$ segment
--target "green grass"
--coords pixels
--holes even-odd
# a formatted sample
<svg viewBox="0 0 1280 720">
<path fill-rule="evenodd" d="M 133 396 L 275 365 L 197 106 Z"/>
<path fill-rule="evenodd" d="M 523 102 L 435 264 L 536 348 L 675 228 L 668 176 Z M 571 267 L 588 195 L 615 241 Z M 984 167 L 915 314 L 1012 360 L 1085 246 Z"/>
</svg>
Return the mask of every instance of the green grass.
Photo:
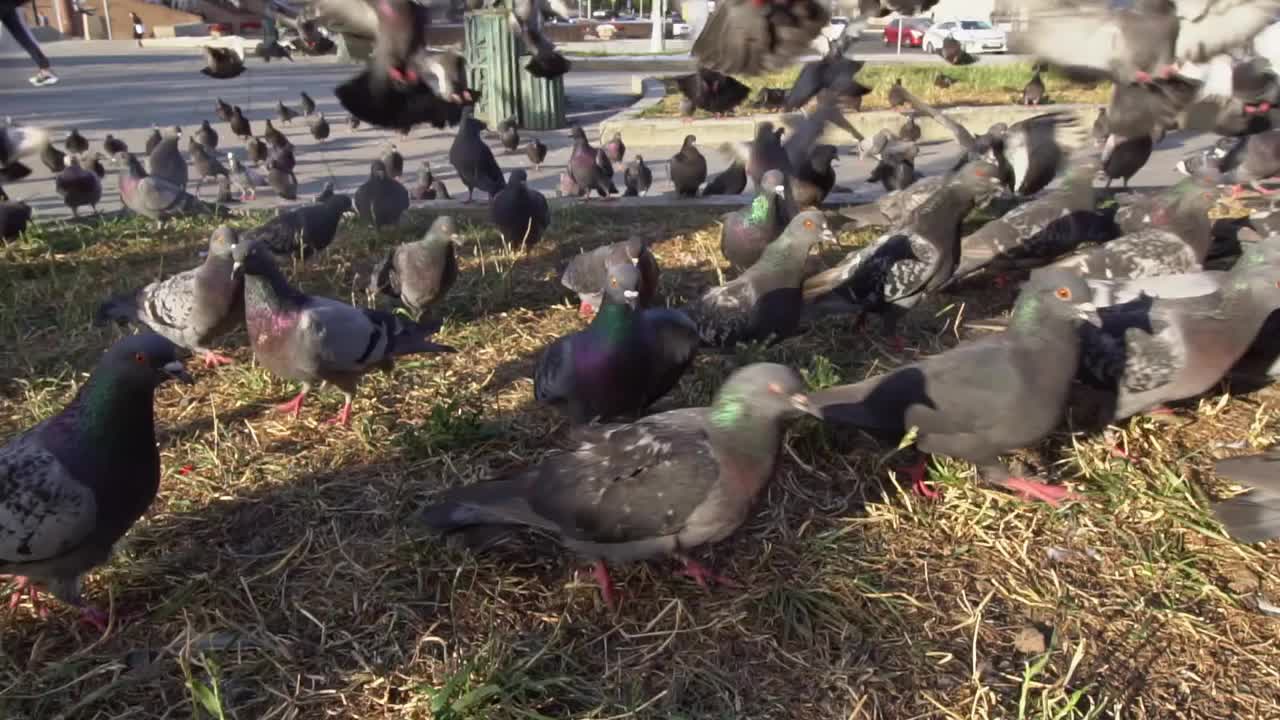
<svg viewBox="0 0 1280 720">
<path fill-rule="evenodd" d="M 888 109 L 887 92 L 896 79 L 901 78 L 904 86 L 923 100 L 938 107 L 1011 104 L 1020 100 L 1022 89 L 1032 76 L 1030 63 L 984 64 L 980 61 L 972 65 L 955 67 L 938 64 L 893 64 L 869 62 L 857 75 L 857 81 L 874 91 L 863 98 L 863 110 Z M 1047 90 L 1047 102 L 1053 104 L 1106 103 L 1110 90 L 1109 84 L 1083 85 L 1074 83 L 1057 73 L 1047 73 L 1043 77 Z M 752 89 L 747 101 L 737 109 L 738 114 L 750 114 L 764 111 L 751 107 L 758 90 L 765 87 L 790 89 L 799 72 L 799 66 L 775 73 L 738 79 Z M 679 91 L 669 82 L 667 98 L 642 112 L 645 117 L 673 117 L 679 115 Z M 945 74 L 955 82 L 947 89 L 936 88 L 934 80 L 940 74 Z M 701 110 L 694 117 L 711 117 Z"/>
<path fill-rule="evenodd" d="M 1208 469 L 1228 441 L 1259 448 L 1275 441 L 1275 392 L 1211 397 L 1180 412 L 1173 424 L 1138 418 L 1108 431 L 1130 458 L 1113 457 L 1107 436 L 1067 427 L 1009 460 L 1029 472 L 1069 484 L 1087 500 L 1056 511 L 974 485 L 971 466 L 939 457 L 929 467 L 945 498 L 929 502 L 888 482 L 899 458 L 864 437 L 799 420 L 792 428 L 775 480 L 742 530 L 698 556 L 745 587 L 703 592 L 661 560 L 616 568 L 623 607 L 608 612 L 579 561 L 536 536 L 480 556 L 418 533 L 409 519 L 439 489 L 492 476 L 568 443 L 568 429 L 557 415 L 532 403 L 530 374 L 539 348 L 583 324 L 557 280 L 560 267 L 578 250 L 633 233 L 654 238 L 666 301 L 677 305 L 729 271 L 717 255 L 715 212 L 613 208 L 557 209 L 550 239 L 527 255 L 509 254 L 486 224 L 462 221 L 461 278 L 440 309 L 446 321 L 438 339 L 459 348 L 457 355 L 411 359 L 362 383 L 349 431 L 322 425 L 341 403 L 339 392 L 321 388 L 296 423 L 270 411 L 294 389 L 254 365 L 241 333 L 224 344 L 238 364 L 214 371 L 195 368 L 196 386 L 165 386 L 156 398 L 163 476 L 159 499 L 112 562 L 87 578 L 87 600 L 116 613 L 105 638 L 76 624 L 73 611 L 58 605 L 42 620 L 23 604 L 0 625 L 0 718 L 48 718 L 525 718 L 1038 718 L 1280 718 L 1276 624 L 1255 608 L 1258 594 L 1276 601 L 1277 544 L 1243 548 L 1225 540 L 1206 507 L 1229 490 Z M 129 219 L 98 227 L 50 224 L 0 250 L 0 389 L 9 412 L 0 415 L 0 438 L 9 436 L 60 409 L 118 330 L 92 327 L 93 308 L 105 295 L 194 264 L 212 223 L 197 218 L 156 230 Z M 815 387 L 858 380 L 980 333 L 966 325 L 1004 312 L 1013 291 L 982 288 L 924 303 L 904 321 L 910 347 L 901 356 L 845 318 L 829 319 L 774 347 L 701 357 L 661 408 L 704 404 L 734 365 L 755 358 L 791 364 Z M 380 235 L 348 222 L 330 251 L 287 272 L 307 291 L 350 300 L 387 245 L 422 234 L 432 217 L 416 212 L 399 228 Z M 1014 642 L 1030 627 L 1044 633 L 1044 652 L 1025 653 Z M 871 235 L 844 233 L 823 260 L 835 260 Z"/>
</svg>

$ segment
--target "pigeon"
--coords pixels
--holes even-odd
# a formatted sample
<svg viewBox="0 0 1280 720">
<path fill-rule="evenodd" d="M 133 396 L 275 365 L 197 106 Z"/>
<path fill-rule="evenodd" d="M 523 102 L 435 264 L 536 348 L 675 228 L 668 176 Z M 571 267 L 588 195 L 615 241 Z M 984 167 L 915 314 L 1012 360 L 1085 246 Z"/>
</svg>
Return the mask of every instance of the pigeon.
<svg viewBox="0 0 1280 720">
<path fill-rule="evenodd" d="M 215 114 L 222 122 L 230 122 L 233 115 L 233 106 L 227 103 L 220 98 L 215 98 Z"/>
<path fill-rule="evenodd" d="M 291 286 L 262 243 L 240 241 L 233 249 L 236 270 L 244 275 L 245 319 L 251 346 L 257 362 L 278 377 L 303 383 L 301 392 L 291 401 L 276 408 L 281 412 L 298 416 L 312 385 L 322 381 L 336 385 L 344 392 L 344 405 L 332 422 L 349 427 L 352 402 L 360 377 L 375 369 L 389 370 L 398 356 L 430 352 L 453 352 L 452 348 L 432 342 L 427 339 L 439 326 L 420 325 L 381 311 L 357 308 L 335 300 L 307 295 Z"/>
<path fill-rule="evenodd" d="M 262 137 L 269 147 L 273 149 L 278 149 L 292 145 L 283 133 L 273 126 L 272 122 L 269 118 L 264 121 L 264 129 Z"/>
<path fill-rule="evenodd" d="M 1212 239 L 1208 211 L 1215 199 L 1214 193 L 1193 179 L 1186 179 L 1167 191 L 1149 215 L 1150 219 L 1145 227 L 1078 254 L 1071 255 L 1057 262 L 1053 266 L 1071 269 L 1085 277 L 1110 280 L 1129 279 L 1200 270 Z"/>
<path fill-rule="evenodd" d="M 20 161 L 24 157 L 38 153 L 45 162 L 45 149 L 51 146 L 49 132 L 41 128 L 8 124 L 0 128 L 0 180 L 18 181 L 31 174 L 31 169 Z"/>
<path fill-rule="evenodd" d="M 99 326 L 114 322 L 122 326 L 131 323 L 146 327 L 180 347 L 201 355 L 206 368 L 233 363 L 232 359 L 210 350 L 210 344 L 243 324 L 243 283 L 233 277 L 232 248 L 240 238 L 234 229 L 222 225 L 214 231 L 209 240 L 208 253 L 201 265 L 112 298 L 99 305 L 94 322 Z"/>
<path fill-rule="evenodd" d="M 951 278 L 959 256 L 961 225 L 964 219 L 982 200 L 998 191 L 1001 186 L 998 168 L 989 163 L 974 160 L 952 175 L 939 190 L 917 208 L 903 226 L 892 229 L 866 246 L 851 253 L 835 266 L 804 281 L 803 294 L 805 302 L 842 309 L 851 306 L 863 312 L 877 312 L 883 315 L 885 332 L 900 350 L 906 343 L 895 333 L 898 316 L 913 307 Z"/>
<path fill-rule="evenodd" d="M 86 158 L 88 167 L 86 169 L 91 170 L 100 180 L 106 177 L 106 168 L 102 161 L 102 157 L 101 153 L 94 153 L 93 155 Z"/>
<path fill-rule="evenodd" d="M 519 147 L 518 117 L 513 116 L 497 124 L 497 128 L 501 144 L 508 154 L 514 153 Z"/>
<path fill-rule="evenodd" d="M 267 161 L 270 155 L 270 151 L 265 142 L 257 138 L 250 137 L 245 142 L 246 156 L 251 165 L 261 165 Z"/>
<path fill-rule="evenodd" d="M 435 199 L 442 200 L 450 200 L 451 197 L 446 185 L 442 179 L 436 179 L 432 187 L 435 193 Z"/>
<path fill-rule="evenodd" d="M 747 86 L 729 76 L 704 67 L 694 73 L 676 77 L 675 82 L 680 92 L 692 102 L 695 108 L 704 110 L 717 116 L 721 116 L 732 111 L 748 97 L 750 90 Z"/>
<path fill-rule="evenodd" d="M 358 187 L 354 195 L 354 206 L 361 219 L 372 223 L 375 228 L 397 224 L 401 216 L 409 206 L 408 191 L 397 181 L 389 177 L 382 160 L 376 160 L 371 163 L 369 178 Z"/>
<path fill-rule="evenodd" d="M 0 546 L 0 572 L 17 577 L 17 589 L 10 604 L 15 604 L 20 593 L 28 591 L 37 610 L 36 585 L 40 585 L 63 602 L 80 609 L 83 619 L 105 631 L 108 619 L 104 612 L 84 605 L 81 595 L 81 575 L 109 560 L 115 544 L 148 509 L 158 491 L 161 469 L 155 434 L 153 403 L 155 388 L 172 377 L 190 385 L 193 381 L 177 358 L 175 345 L 157 335 L 145 334 L 121 338 L 104 355 L 72 401 L 57 414 L 19 434 L 0 447 L 0 475 L 6 478 L 3 502 L 0 506 L 0 531 L 9 544 Z"/>
<path fill-rule="evenodd" d="M 568 169 L 559 174 L 557 192 L 559 197 L 580 197 L 585 194 L 574 179 Z"/>
<path fill-rule="evenodd" d="M 240 162 L 238 158 L 231 152 L 227 153 L 230 176 L 238 188 L 241 201 L 256 199 L 256 189 L 261 183 L 260 179 Z"/>
<path fill-rule="evenodd" d="M 445 295 L 457 279 L 456 243 L 461 239 L 452 216 L 438 216 L 421 240 L 401 244 L 391 249 L 372 271 L 368 291 L 371 303 L 378 292 L 401 302 L 416 318 L 420 318 L 427 309 Z"/>
<path fill-rule="evenodd" d="M 610 140 L 604 145 L 604 149 L 609 159 L 613 163 L 623 163 L 625 158 L 626 150 L 626 146 L 620 132 L 615 132 Z"/>
<path fill-rule="evenodd" d="M 1020 100 L 1021 105 L 1040 105 L 1045 102 L 1046 88 L 1041 78 L 1041 74 L 1037 71 L 1023 88 Z"/>
<path fill-rule="evenodd" d="M 692 100 L 686 97 L 681 97 L 679 101 L 679 110 L 681 117 L 687 121 L 691 121 L 696 111 L 696 108 Z"/>
<path fill-rule="evenodd" d="M 754 265 L 763 253 L 765 248 L 781 234 L 788 224 L 787 212 L 785 208 L 785 179 L 780 171 L 771 170 L 763 177 L 764 186 L 748 207 L 721 215 L 720 250 L 735 269 L 744 270 Z"/>
<path fill-rule="evenodd" d="M 404 163 L 404 159 L 396 145 L 391 144 L 381 158 L 388 175 L 392 178 L 397 180 L 403 175 Z"/>
<path fill-rule="evenodd" d="M 570 13 L 563 0 L 516 0 L 509 5 L 525 46 L 531 53 L 531 58 L 524 68 L 535 77 L 550 79 L 561 76 L 570 70 L 571 62 L 558 52 L 544 29 L 545 15 L 553 15 L 566 22 Z"/>
<path fill-rule="evenodd" d="M 775 112 L 784 108 L 788 92 L 786 89 L 764 87 L 758 91 L 752 102 L 753 106 L 768 111 Z"/>
<path fill-rule="evenodd" d="M 436 197 L 434 186 L 435 179 L 431 169 L 429 161 L 424 160 L 420 167 L 418 175 L 418 181 L 412 193 L 414 200 L 434 200 Z"/>
<path fill-rule="evenodd" d="M 269 63 L 272 58 L 282 58 L 287 59 L 293 62 L 291 50 L 277 41 L 261 42 L 255 49 L 255 55 L 262 59 L 264 62 Z"/>
<path fill-rule="evenodd" d="M 1084 244 L 1104 242 L 1113 238 L 1117 232 L 1114 222 L 1096 210 L 1096 200 L 1093 182 L 1099 167 L 1099 157 L 1094 154 L 1074 162 L 1058 187 L 1037 198 L 1016 207 L 1004 215 L 986 224 L 961 240 L 959 260 L 953 276 L 953 282 L 983 270 L 1003 271 L 1011 268 L 1044 265 Z"/>
<path fill-rule="evenodd" d="M 959 345 L 952 349 L 858 383 L 828 388 L 810 396 L 827 423 L 849 425 L 891 436 L 910 433 L 920 451 L 948 455 L 977 464 L 981 480 L 1054 505 L 1072 496 L 1064 488 L 1051 486 L 1030 478 L 1012 477 L 998 459 L 998 454 L 1037 443 L 1061 421 L 1081 352 L 1078 325 L 1094 313 L 1089 288 L 1082 278 L 1064 270 L 1042 269 L 1035 272 L 1019 294 L 1006 332 Z M 933 496 L 924 481 L 925 462 L 905 470 L 919 492 Z"/>
<path fill-rule="evenodd" d="M 1088 325 L 1082 327 L 1081 379 L 1115 396 L 1111 420 L 1120 420 L 1175 400 L 1196 396 L 1214 387 L 1249 348 L 1272 312 L 1280 309 L 1280 250 L 1259 242 L 1244 252 L 1216 292 L 1204 296 L 1185 298 L 1154 298 L 1144 295 L 1131 302 L 1099 308 L 1100 326 Z"/>
<path fill-rule="evenodd" d="M 738 195 L 745 191 L 747 182 L 745 166 L 739 158 L 733 158 L 729 167 L 718 174 L 705 184 L 702 190 L 702 196 L 731 195 Z"/>
<path fill-rule="evenodd" d="M 55 189 L 64 202 L 73 211 L 73 216 L 78 217 L 78 208 L 87 205 L 93 208 L 96 215 L 98 211 L 96 206 L 102 197 L 102 186 L 99 177 L 93 172 L 82 167 L 80 158 L 72 154 L 69 165 L 55 177 Z"/>
<path fill-rule="evenodd" d="M 845 47 L 840 43 L 833 43 L 825 56 L 816 61 L 805 63 L 782 103 L 784 109 L 790 111 L 801 109 L 820 93 L 826 92 L 838 100 L 850 100 L 856 109 L 860 109 L 862 97 L 872 91 L 853 79 L 865 64 L 845 56 Z"/>
<path fill-rule="evenodd" d="M 504 243 L 512 247 L 527 249 L 539 241 L 551 221 L 550 209 L 545 197 L 539 192 L 528 187 L 526 171 L 521 168 L 512 171 L 504 188 L 491 198 L 490 217 L 500 234 Z"/>
<path fill-rule="evenodd" d="M 188 182 L 188 169 L 187 164 L 180 151 L 178 138 L 170 136 L 165 138 L 150 151 L 148 157 L 148 171 L 150 175 L 163 179 L 185 191 Z"/>
<path fill-rule="evenodd" d="M 915 169 L 915 162 L 920 148 L 913 142 L 893 139 L 888 130 L 881 130 L 866 143 L 859 143 L 858 150 L 863 157 L 875 159 L 877 164 L 867 179 L 869 183 L 880 182 L 887 192 L 902 190 L 913 185 L 921 176 Z"/>
<path fill-rule="evenodd" d="M 836 162 L 837 152 L 835 146 L 822 144 L 814 147 L 807 163 L 799 163 L 789 181 L 792 201 L 794 206 L 800 209 L 820 206 L 834 186 L 836 178 L 832 163 Z"/>
<path fill-rule="evenodd" d="M 1096 146 L 1100 148 L 1104 146 L 1111 134 L 1110 129 L 1110 124 L 1107 118 L 1107 109 L 1104 107 L 1099 109 L 1098 115 L 1093 124 L 1091 130 L 1091 135 Z"/>
<path fill-rule="evenodd" d="M 897 134 L 899 139 L 907 142 L 916 143 L 921 139 L 922 133 L 920 126 L 916 123 L 913 115 L 908 115 L 906 122 L 902 125 Z"/>
<path fill-rule="evenodd" d="M 581 196 L 588 197 L 593 190 L 604 198 L 617 191 L 611 177 L 605 177 L 605 172 L 598 160 L 596 149 L 591 146 L 589 141 L 581 127 L 574 126 L 570 133 L 574 143 L 570 156 L 567 171 L 576 185 Z"/>
<path fill-rule="evenodd" d="M 540 355 L 534 375 L 534 396 L 536 401 L 561 408 L 575 424 L 598 420 L 607 421 L 620 415 L 640 412 L 670 391 L 693 360 L 699 344 L 697 328 L 683 313 L 665 308 L 649 310 L 638 309 L 641 272 L 626 253 L 606 256 L 605 272 L 601 288 L 602 300 L 592 322 L 586 329 L 554 340 Z"/>
<path fill-rule="evenodd" d="M 537 138 L 532 138 L 526 148 L 526 154 L 535 170 L 539 170 L 541 165 L 546 157 L 548 148 L 544 143 Z"/>
<path fill-rule="evenodd" d="M 313 203 L 323 203 L 336 195 L 334 183 L 331 179 L 324 183 L 320 192 L 315 195 L 313 199 Z"/>
<path fill-rule="evenodd" d="M 792 335 L 798 326 L 803 309 L 801 286 L 804 280 L 806 260 L 811 248 L 820 241 L 834 241 L 834 236 L 821 212 L 810 210 L 798 214 L 776 240 L 766 246 L 759 260 L 737 278 L 710 290 L 688 306 L 686 311 L 696 324 L 704 344 L 730 349 L 739 342 L 780 341 Z"/>
<path fill-rule="evenodd" d="M 580 300 L 579 315 L 589 317 L 597 311 L 602 301 L 602 293 L 607 284 L 609 263 L 624 259 L 634 264 L 639 272 L 635 305 L 641 309 L 653 306 L 658 287 L 660 268 L 646 241 L 639 238 L 632 239 L 598 247 L 575 256 L 567 265 L 561 277 L 561 284 L 577 294 Z"/>
<path fill-rule="evenodd" d="M 308 113 L 310 117 L 308 124 L 309 129 L 314 139 L 318 141 L 326 140 L 330 134 L 330 126 L 323 113 L 316 116 L 312 116 Z"/>
<path fill-rule="evenodd" d="M 277 195 L 286 200 L 297 200 L 298 181 L 292 171 L 284 169 L 284 165 L 279 163 L 274 157 L 267 162 L 267 181 Z"/>
<path fill-rule="evenodd" d="M 482 190 L 491 198 L 504 188 L 505 183 L 502 173 L 492 152 L 479 134 L 487 128 L 484 123 L 472 117 L 466 117 L 458 129 L 449 152 L 449 160 L 467 190 L 467 203 L 471 202 L 475 188 Z"/>
<path fill-rule="evenodd" d="M 358 130 L 361 123 L 360 119 L 355 116 L 349 114 L 347 120 L 349 128 L 353 131 Z"/>
<path fill-rule="evenodd" d="M 940 89 L 947 89 L 954 85 L 955 80 L 943 73 L 938 73 L 934 79 L 934 86 Z"/>
<path fill-rule="evenodd" d="M 208 120 L 204 120 L 198 130 L 191 136 L 208 151 L 212 152 L 217 149 L 219 140 L 218 133 L 212 127 Z"/>
<path fill-rule="evenodd" d="M 631 163 L 627 165 L 624 174 L 624 183 L 627 189 L 624 195 L 629 196 L 639 196 L 646 195 L 652 184 L 652 172 L 645 162 L 643 156 L 637 154 Z"/>
<path fill-rule="evenodd" d="M 77 155 L 84 154 L 89 149 L 89 143 L 77 130 L 73 128 L 65 140 L 64 145 L 66 152 Z"/>
<path fill-rule="evenodd" d="M 1233 146 L 1218 159 L 1215 165 L 1202 166 L 1196 174 L 1212 181 L 1217 185 L 1233 185 L 1233 196 L 1238 197 L 1244 184 L 1264 194 L 1272 192 L 1261 187 L 1261 180 L 1280 174 L 1280 128 L 1246 136 L 1234 142 Z"/>
<path fill-rule="evenodd" d="M 330 197 L 312 204 L 281 211 L 274 218 L 259 226 L 243 233 L 243 242 L 260 242 L 277 255 L 307 258 L 325 249 L 334 241 L 338 227 L 344 215 L 353 211 L 350 197 L 344 194 L 336 194 Z"/>
<path fill-rule="evenodd" d="M 944 61 L 952 65 L 967 65 L 975 61 L 972 56 L 968 52 L 964 51 L 963 47 L 957 39 L 950 35 L 943 38 L 942 47 L 940 53 Z"/>
<path fill-rule="evenodd" d="M 304 115 L 309 116 L 313 115 L 316 112 L 317 106 L 314 100 L 304 91 L 300 92 L 301 108 Z"/>
<path fill-rule="evenodd" d="M 15 238 L 24 232 L 32 218 L 32 207 L 22 202 L 16 202 L 5 199 L 0 199 L 0 239 L 7 240 Z"/>
<path fill-rule="evenodd" d="M 205 46 L 203 52 L 205 67 L 200 70 L 202 74 L 215 79 L 229 79 L 237 77 L 245 71 L 243 51 L 237 52 L 237 49 Z"/>
<path fill-rule="evenodd" d="M 669 170 L 670 177 L 678 197 L 697 197 L 699 187 L 707 177 L 707 162 L 695 145 L 696 139 L 695 135 L 687 135 L 684 139 L 680 151 L 670 159 Z"/>
<path fill-rule="evenodd" d="M 764 8 L 747 0 L 727 0 L 718 3 L 694 41 L 691 53 L 702 67 L 730 74 L 756 75 L 789 67 L 797 57 L 809 53 L 811 43 L 830 22 L 829 5 L 811 0 L 788 0 Z"/>
<path fill-rule="evenodd" d="M 1111 135 L 1104 146 L 1103 155 L 1103 171 L 1107 178 L 1105 187 L 1109 188 L 1114 179 L 1121 179 L 1123 186 L 1127 188 L 1129 181 L 1148 161 L 1154 147 L 1153 137 L 1146 135 L 1134 138 L 1125 139 L 1115 135 Z"/>
<path fill-rule="evenodd" d="M 878 198 L 872 203 L 844 207 L 838 211 L 841 216 L 854 221 L 857 227 L 892 227 L 904 223 L 913 211 L 940 189 L 947 179 L 945 175 L 936 175 L 918 181 L 906 188 L 891 192 Z"/>
<path fill-rule="evenodd" d="M 108 133 L 103 139 L 102 146 L 108 157 L 112 158 L 121 153 L 128 153 L 128 147 L 125 142 Z"/>
<path fill-rule="evenodd" d="M 909 101 L 909 95 L 903 86 L 901 78 L 896 78 L 888 92 L 888 101 L 891 107 L 895 109 L 907 104 Z"/>
<path fill-rule="evenodd" d="M 595 160 L 599 172 L 599 176 L 604 182 L 607 192 L 611 195 L 617 194 L 618 190 L 613 180 L 615 174 L 615 170 L 612 163 L 609 159 L 607 154 L 603 148 L 597 148 Z"/>
<path fill-rule="evenodd" d="M 756 497 L 774 473 L 783 438 L 783 421 L 796 414 L 815 414 L 798 374 L 785 366 L 759 363 L 737 370 L 723 383 L 710 407 L 673 410 L 645 417 L 633 423 L 580 428 L 580 442 L 574 450 L 549 455 L 537 465 L 494 480 L 451 489 L 422 511 L 418 520 L 436 532 L 449 533 L 489 525 L 522 525 L 554 533 L 567 548 L 592 560 L 604 603 L 615 609 L 618 596 L 609 577 L 607 562 L 629 562 L 667 553 L 684 563 L 684 572 L 705 587 L 708 581 L 726 583 L 687 554 L 689 550 L 727 538 L 745 521 Z"/>
<path fill-rule="evenodd" d="M 180 187 L 162 178 L 148 175 L 136 157 L 130 154 L 124 156 L 124 166 L 119 173 L 119 189 L 122 202 L 126 207 L 135 213 L 159 221 L 166 216 L 192 211 L 199 208 L 199 201 L 187 193 Z"/>
<path fill-rule="evenodd" d="M 239 106 L 233 106 L 231 119 L 228 121 L 233 134 L 243 139 L 249 138 L 253 136 L 250 123 L 243 113 Z"/>
<path fill-rule="evenodd" d="M 66 166 L 66 155 L 55 147 L 51 142 L 43 146 L 40 153 L 42 163 L 53 173 L 61 172 Z"/>
<path fill-rule="evenodd" d="M 215 202 L 221 205 L 229 204 L 235 200 L 232 194 L 231 180 L 229 175 L 222 175 L 216 177 L 216 193 Z"/>
<path fill-rule="evenodd" d="M 145 153 L 149 156 L 161 142 L 164 139 L 163 136 L 157 127 L 153 125 L 153 129 L 146 139 L 144 146 Z"/>
<path fill-rule="evenodd" d="M 286 124 L 291 124 L 293 119 L 299 115 L 300 113 L 286 106 L 283 102 L 278 100 L 277 105 L 277 116 L 281 123 Z"/>
<path fill-rule="evenodd" d="M 1213 504 L 1212 509 L 1215 516 L 1234 540 L 1245 544 L 1263 542 L 1280 536 L 1280 485 L 1275 464 L 1280 455 L 1273 449 L 1261 454 L 1222 459 L 1215 462 L 1214 469 L 1218 476 L 1231 482 L 1249 486 L 1251 491 Z"/>
</svg>

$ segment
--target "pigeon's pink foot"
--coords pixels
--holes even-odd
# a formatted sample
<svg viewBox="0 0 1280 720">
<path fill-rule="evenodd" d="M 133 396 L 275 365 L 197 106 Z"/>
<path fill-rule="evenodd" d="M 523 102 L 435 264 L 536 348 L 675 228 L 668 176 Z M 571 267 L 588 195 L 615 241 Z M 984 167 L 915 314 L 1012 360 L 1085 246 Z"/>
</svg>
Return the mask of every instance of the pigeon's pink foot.
<svg viewBox="0 0 1280 720">
<path fill-rule="evenodd" d="M 594 563 L 592 573 L 597 582 L 602 598 L 609 609 L 616 611 L 619 605 L 618 594 L 612 582 L 607 565 L 603 560 L 598 560 Z"/>
<path fill-rule="evenodd" d="M 1161 78 L 1166 80 L 1172 78 L 1178 71 L 1178 67 L 1175 65 L 1165 65 L 1159 69 L 1158 73 Z"/>
<path fill-rule="evenodd" d="M 15 587 L 10 597 L 9 606 L 11 610 L 16 609 L 25 594 L 29 599 L 33 609 L 39 617 L 44 618 L 48 616 L 48 610 L 39 599 L 39 592 L 35 584 L 28 578 L 24 576 L 13 576 Z"/>
<path fill-rule="evenodd" d="M 1037 500 L 1045 502 L 1052 506 L 1057 507 L 1067 500 L 1082 500 L 1081 496 L 1063 487 L 1050 485 L 1038 481 L 1021 478 L 1009 478 L 1002 483 L 1007 488 L 1013 491 L 1023 500 L 1028 502 Z"/>
<path fill-rule="evenodd" d="M 1276 194 L 1278 192 L 1275 190 L 1267 189 L 1259 183 L 1254 183 L 1251 187 L 1262 195 L 1267 196 Z"/>
<path fill-rule="evenodd" d="M 998 272 L 993 279 L 993 286 L 998 289 L 1003 289 L 1007 287 L 1011 284 L 1011 279 L 1008 273 L 1004 272 Z"/>
<path fill-rule="evenodd" d="M 1230 195 L 1232 199 L 1236 199 L 1240 197 L 1243 193 L 1243 185 L 1233 185 L 1231 191 Z"/>
<path fill-rule="evenodd" d="M 584 301 L 580 304 L 579 313 L 580 317 L 585 318 L 590 318 L 595 314 L 595 310 L 590 303 Z"/>
<path fill-rule="evenodd" d="M 681 556 L 678 558 L 684 562 L 684 567 L 676 573 L 692 578 L 702 589 L 709 589 L 710 583 L 733 588 L 741 588 L 741 584 L 731 578 L 717 574 L 692 558 Z"/>
<path fill-rule="evenodd" d="M 1175 414 L 1171 408 L 1163 405 L 1159 405 L 1145 412 L 1144 415 L 1155 416 L 1171 416 Z"/>
<path fill-rule="evenodd" d="M 337 416 L 327 421 L 328 424 L 338 425 L 344 427 L 350 427 L 351 406 L 351 402 L 345 402 Z"/>
<path fill-rule="evenodd" d="M 911 481 L 913 491 L 918 495 L 933 500 L 941 499 L 941 493 L 930 486 L 926 480 L 926 460 L 922 458 L 919 462 L 913 465 L 896 468 L 894 472 L 905 477 Z"/>
<path fill-rule="evenodd" d="M 93 626 L 100 632 L 105 633 L 108 627 L 110 619 L 109 615 L 105 612 L 92 606 L 81 608 L 80 622 Z"/>
<path fill-rule="evenodd" d="M 1137 82 L 1144 83 L 1150 83 L 1152 80 L 1152 76 L 1148 73 L 1144 71 L 1139 70 L 1134 73 L 1134 78 Z"/>
<path fill-rule="evenodd" d="M 299 417 L 307 394 L 307 391 L 302 391 L 294 399 L 286 403 L 277 406 L 276 410 L 283 414 L 292 414 L 295 419 Z"/>
<path fill-rule="evenodd" d="M 226 365 L 233 364 L 234 360 L 232 358 L 210 351 L 206 351 L 203 357 L 205 368 L 211 368 Z"/>
</svg>

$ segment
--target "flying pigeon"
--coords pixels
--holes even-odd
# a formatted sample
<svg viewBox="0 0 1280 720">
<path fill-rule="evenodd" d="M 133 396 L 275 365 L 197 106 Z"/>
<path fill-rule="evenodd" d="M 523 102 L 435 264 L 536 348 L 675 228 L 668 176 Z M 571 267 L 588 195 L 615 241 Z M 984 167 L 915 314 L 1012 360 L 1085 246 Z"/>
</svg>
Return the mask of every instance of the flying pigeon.
<svg viewBox="0 0 1280 720">
<path fill-rule="evenodd" d="M 829 5 L 811 0 L 784 0 L 764 7 L 750 0 L 721 0 L 708 18 L 705 25 L 695 38 L 691 52 L 701 66 L 724 73 L 754 75 L 781 69 L 791 64 L 797 57 L 810 51 L 810 44 L 830 22 Z M 701 5 L 701 13 L 706 13 L 706 0 L 697 0 L 693 5 Z"/>
</svg>

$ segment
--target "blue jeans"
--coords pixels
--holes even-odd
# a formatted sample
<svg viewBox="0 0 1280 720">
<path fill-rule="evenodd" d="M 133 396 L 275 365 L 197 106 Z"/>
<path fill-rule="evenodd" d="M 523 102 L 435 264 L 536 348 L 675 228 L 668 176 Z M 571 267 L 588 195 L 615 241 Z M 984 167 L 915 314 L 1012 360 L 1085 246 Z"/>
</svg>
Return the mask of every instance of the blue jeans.
<svg viewBox="0 0 1280 720">
<path fill-rule="evenodd" d="M 0 9 L 0 22 L 27 52 L 40 69 L 45 70 L 50 67 L 50 62 L 44 54 L 19 13 L 18 8 L 14 6 Z"/>
</svg>

